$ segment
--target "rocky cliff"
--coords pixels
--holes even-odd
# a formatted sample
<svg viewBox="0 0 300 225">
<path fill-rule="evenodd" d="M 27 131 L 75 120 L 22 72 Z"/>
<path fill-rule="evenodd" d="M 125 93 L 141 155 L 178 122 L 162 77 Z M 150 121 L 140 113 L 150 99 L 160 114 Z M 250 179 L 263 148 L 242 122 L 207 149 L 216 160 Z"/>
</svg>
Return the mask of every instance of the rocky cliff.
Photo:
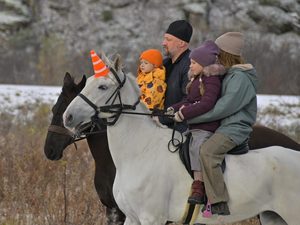
<svg viewBox="0 0 300 225">
<path fill-rule="evenodd" d="M 123 57 L 126 70 L 135 72 L 137 60 L 140 52 L 149 47 L 160 48 L 163 34 L 169 23 L 176 19 L 184 18 L 190 21 L 194 28 L 194 33 L 190 47 L 194 47 L 209 37 L 213 39 L 223 32 L 232 30 L 245 32 L 247 39 L 247 47 L 244 53 L 247 59 L 257 67 L 258 72 L 263 75 L 260 89 L 270 92 L 266 84 L 271 80 L 277 84 L 282 82 L 282 75 L 293 74 L 289 79 L 299 84 L 299 79 L 295 78 L 300 68 L 296 60 L 300 53 L 300 0 L 250 0 L 246 1 L 230 0 L 123 0 L 0 0 L 0 83 L 23 83 L 60 84 L 62 77 L 67 70 L 77 77 L 84 73 L 88 75 L 92 74 L 88 53 L 90 49 L 103 50 L 109 55 L 119 53 Z M 300 94 L 296 87 L 292 87 L 292 94 Z M 286 87 L 278 92 L 286 91 Z M 289 70 L 282 70 L 288 66 Z M 272 78 L 277 77 L 276 82 Z"/>
</svg>

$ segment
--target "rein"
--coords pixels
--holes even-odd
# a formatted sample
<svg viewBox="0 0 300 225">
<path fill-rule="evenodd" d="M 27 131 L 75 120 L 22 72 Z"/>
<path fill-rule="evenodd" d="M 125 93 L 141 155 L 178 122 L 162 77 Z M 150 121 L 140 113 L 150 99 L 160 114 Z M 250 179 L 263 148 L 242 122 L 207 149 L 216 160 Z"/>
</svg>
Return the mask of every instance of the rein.
<svg viewBox="0 0 300 225">
<path fill-rule="evenodd" d="M 183 143 L 183 135 L 180 131 L 180 134 L 181 140 L 179 140 L 174 137 L 175 135 L 175 130 L 173 127 L 172 131 L 172 135 L 171 139 L 168 143 L 168 149 L 171 153 L 175 153 L 176 152 L 182 147 Z M 176 148 L 173 150 L 171 150 L 170 145 L 171 144 Z M 174 127 L 176 126 L 176 122 L 175 121 Z M 176 142 L 178 143 L 175 143 Z"/>
</svg>

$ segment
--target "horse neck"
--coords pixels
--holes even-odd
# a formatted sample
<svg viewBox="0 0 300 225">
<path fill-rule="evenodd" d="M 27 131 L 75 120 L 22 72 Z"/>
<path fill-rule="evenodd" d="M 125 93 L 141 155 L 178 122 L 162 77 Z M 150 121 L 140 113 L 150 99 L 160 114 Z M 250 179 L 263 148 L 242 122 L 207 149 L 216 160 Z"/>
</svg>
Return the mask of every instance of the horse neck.
<svg viewBox="0 0 300 225">
<path fill-rule="evenodd" d="M 111 157 L 110 154 L 108 146 L 107 134 L 105 133 L 100 133 L 98 134 L 94 134 L 87 137 L 87 142 L 90 149 L 92 155 L 95 161 L 101 160 L 105 160 L 107 158 Z"/>
<path fill-rule="evenodd" d="M 111 156 L 108 146 L 107 136 L 106 132 L 102 132 L 104 133 L 99 133 L 91 135 L 87 137 L 87 141 L 90 150 L 95 162 L 95 166 L 94 183 L 97 193 L 101 201 L 105 206 L 109 208 L 113 208 L 117 207 L 114 199 L 112 193 L 112 188 L 116 173 L 116 169 Z"/>
<path fill-rule="evenodd" d="M 152 137 L 156 132 L 157 128 L 152 120 L 149 116 L 142 115 L 122 114 L 121 115 L 115 125 L 111 126 L 108 126 L 107 131 L 109 143 L 111 154 L 117 167 L 118 162 L 122 162 L 126 158 L 131 158 L 140 154 L 140 147 L 135 143 L 139 140 L 143 140 L 148 137 Z M 132 105 L 136 102 L 139 97 L 139 88 L 137 87 L 135 79 L 133 77 L 129 77 L 125 84 L 123 88 L 121 94 L 123 103 Z M 136 107 L 135 112 L 146 113 L 151 113 L 141 101 Z M 126 151 L 122 151 L 122 149 L 126 149 Z"/>
</svg>

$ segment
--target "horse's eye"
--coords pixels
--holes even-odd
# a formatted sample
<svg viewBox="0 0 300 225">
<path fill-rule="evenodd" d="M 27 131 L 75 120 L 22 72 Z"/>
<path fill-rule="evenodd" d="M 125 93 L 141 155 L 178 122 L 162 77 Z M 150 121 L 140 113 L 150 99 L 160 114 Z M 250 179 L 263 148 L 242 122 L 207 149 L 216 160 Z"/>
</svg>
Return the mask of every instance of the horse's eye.
<svg viewBox="0 0 300 225">
<path fill-rule="evenodd" d="M 103 90 L 107 90 L 109 88 L 105 85 L 100 85 L 98 88 L 98 89 Z"/>
</svg>

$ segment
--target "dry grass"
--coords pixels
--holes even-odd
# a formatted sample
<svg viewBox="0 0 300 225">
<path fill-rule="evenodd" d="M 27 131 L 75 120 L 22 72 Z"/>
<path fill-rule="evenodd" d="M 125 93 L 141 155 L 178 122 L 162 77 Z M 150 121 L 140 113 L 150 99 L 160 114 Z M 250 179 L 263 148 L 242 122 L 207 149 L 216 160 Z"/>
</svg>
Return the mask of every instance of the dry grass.
<svg viewBox="0 0 300 225">
<path fill-rule="evenodd" d="M 59 225 L 63 224 L 74 225 L 100 225 L 105 224 L 105 219 L 104 215 L 105 209 L 101 204 L 95 191 L 93 183 L 94 165 L 93 160 L 86 144 L 83 140 L 78 146 L 80 150 L 76 151 L 74 147 L 70 147 L 66 150 L 64 158 L 59 161 L 51 161 L 47 160 L 43 152 L 43 148 L 48 121 L 49 108 L 44 105 L 40 105 L 33 118 L 22 119 L 15 124 L 10 123 L 5 125 L 6 129 L 0 129 L 0 205 L 0 225 Z M 0 113 L 1 121 L 8 116 Z"/>
</svg>

